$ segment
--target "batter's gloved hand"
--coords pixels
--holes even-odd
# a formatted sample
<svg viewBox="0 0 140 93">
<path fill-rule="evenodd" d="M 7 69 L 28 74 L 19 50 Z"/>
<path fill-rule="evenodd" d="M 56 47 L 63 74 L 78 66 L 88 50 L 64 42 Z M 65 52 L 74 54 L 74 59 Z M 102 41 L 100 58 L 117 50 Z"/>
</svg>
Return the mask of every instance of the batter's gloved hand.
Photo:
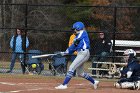
<svg viewBox="0 0 140 93">
<path fill-rule="evenodd" d="M 66 56 L 65 55 L 69 54 L 68 50 L 64 51 L 66 52 L 60 52 L 56 55 Z"/>
<path fill-rule="evenodd" d="M 67 54 L 64 52 L 61 52 L 57 53 L 57 56 L 62 57 L 60 56 L 65 56 Z"/>
<path fill-rule="evenodd" d="M 67 53 L 65 52 L 60 52 L 60 55 L 63 56 L 67 55 Z"/>
</svg>

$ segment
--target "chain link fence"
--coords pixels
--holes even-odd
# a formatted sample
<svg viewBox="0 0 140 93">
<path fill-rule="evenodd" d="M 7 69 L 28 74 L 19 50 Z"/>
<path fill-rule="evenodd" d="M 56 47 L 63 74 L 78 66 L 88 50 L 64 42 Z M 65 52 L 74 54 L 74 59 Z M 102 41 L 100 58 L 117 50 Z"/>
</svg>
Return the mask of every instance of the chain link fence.
<svg viewBox="0 0 140 93">
<path fill-rule="evenodd" d="M 94 52 L 92 50 L 95 44 L 91 42 L 96 38 L 97 38 L 97 34 L 102 30 L 106 30 L 112 40 L 129 40 L 138 41 L 140 40 L 139 33 L 140 28 L 139 27 L 140 16 L 139 11 L 140 11 L 140 7 L 123 7 L 101 6 L 75 6 L 53 5 L 39 5 L 17 4 L 1 4 L 0 7 L 0 55 L 1 53 L 0 60 L 0 66 L 1 72 L 5 72 L 9 69 L 11 58 L 12 49 L 10 47 L 10 42 L 11 38 L 13 35 L 16 28 L 21 28 L 24 32 L 25 30 L 27 36 L 29 40 L 29 47 L 24 50 L 27 50 L 23 53 L 27 55 L 29 50 L 41 50 L 43 54 L 47 53 L 53 53 L 57 51 L 65 51 L 65 50 L 68 46 L 69 38 L 72 33 L 71 28 L 72 24 L 77 21 L 83 21 L 89 34 L 90 39 L 91 43 L 91 60 L 93 56 L 94 56 Z M 17 59 L 15 65 L 14 70 L 15 72 L 21 69 L 21 68 L 19 63 Z M 48 69 L 48 64 L 44 58 L 43 60 L 44 65 L 45 63 L 45 69 L 43 72 L 43 74 L 47 73 Z M 87 69 L 89 67 L 91 67 L 91 61 L 90 59 L 89 61 L 86 65 L 87 72 L 91 73 L 91 71 Z M 112 48 L 114 53 L 117 47 L 114 44 Z M 111 60 L 113 61 L 116 57 L 115 53 L 112 58 L 115 58 Z"/>
</svg>

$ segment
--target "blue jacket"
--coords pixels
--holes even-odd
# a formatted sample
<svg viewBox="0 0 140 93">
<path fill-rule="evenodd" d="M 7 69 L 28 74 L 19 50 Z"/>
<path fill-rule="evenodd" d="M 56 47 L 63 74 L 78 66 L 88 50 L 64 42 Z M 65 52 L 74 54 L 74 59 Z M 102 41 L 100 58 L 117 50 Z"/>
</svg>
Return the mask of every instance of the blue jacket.
<svg viewBox="0 0 140 93">
<path fill-rule="evenodd" d="M 24 52 L 22 48 L 22 39 L 21 35 L 19 35 L 17 36 L 15 42 L 16 40 L 15 45 L 14 53 L 15 52 Z M 14 46 L 14 42 L 13 44 L 14 40 L 14 35 L 11 39 L 10 44 L 10 46 L 13 50 Z M 27 37 L 26 38 L 26 49 L 29 45 L 29 41 Z"/>
<path fill-rule="evenodd" d="M 90 42 L 87 32 L 84 30 L 80 31 L 79 32 L 76 36 L 74 40 L 74 42 L 68 49 L 67 47 L 66 53 L 67 51 L 70 55 L 71 54 L 75 51 L 80 51 L 82 49 L 89 49 L 90 47 Z M 74 43 L 78 41 L 77 45 Z"/>
</svg>

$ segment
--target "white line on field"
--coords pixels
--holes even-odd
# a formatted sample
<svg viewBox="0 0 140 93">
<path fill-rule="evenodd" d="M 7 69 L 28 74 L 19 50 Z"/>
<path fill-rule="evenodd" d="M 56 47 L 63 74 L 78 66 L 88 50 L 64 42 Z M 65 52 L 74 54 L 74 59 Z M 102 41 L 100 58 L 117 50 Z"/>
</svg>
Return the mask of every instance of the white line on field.
<svg viewBox="0 0 140 93">
<path fill-rule="evenodd" d="M 75 85 L 82 86 L 86 84 L 82 83 L 80 84 L 73 84 Z"/>
<path fill-rule="evenodd" d="M 35 89 L 30 89 L 20 90 L 10 91 L 4 92 L 0 92 L 1 93 L 16 93 L 26 91 L 30 91 L 41 90 L 43 88 L 39 88 Z"/>
<path fill-rule="evenodd" d="M 0 84 L 9 85 L 42 85 L 53 84 L 55 83 L 16 83 L 4 82 L 0 82 Z M 86 84 L 82 83 L 78 83 L 80 84 L 73 84 L 75 85 L 79 85 L 77 86 L 81 85 L 81 86 Z M 59 83 L 58 82 L 58 84 L 59 84 Z M 56 83 L 56 85 L 57 85 L 57 84 Z"/>
<path fill-rule="evenodd" d="M 37 85 L 35 84 L 40 85 L 49 84 L 49 83 L 18 83 L 18 85 L 26 84 L 27 85 L 31 85 L 29 84 Z M 50 85 L 51 84 L 53 83 L 50 83 Z"/>
<path fill-rule="evenodd" d="M 12 86 L 17 85 L 37 85 L 35 86 L 40 85 L 47 85 L 48 86 L 50 84 L 55 84 L 53 83 L 16 83 L 4 82 L 0 82 L 0 84 L 8 85 Z M 43 90 L 43 89 L 48 90 L 56 90 L 54 87 L 50 88 L 44 87 L 46 88 L 42 88 L 38 87 L 40 88 L 33 88 L 35 89 L 29 88 L 31 89 L 18 90 L 10 91 L 4 92 L 0 92 L 1 93 L 16 93 L 26 91 L 30 91 Z M 75 84 L 73 85 L 79 86 L 83 86 L 86 84 L 84 83 L 78 83 L 80 84 Z M 61 83 L 57 83 L 56 86 L 59 84 Z M 70 86 L 69 88 L 71 88 Z"/>
<path fill-rule="evenodd" d="M 9 85 L 17 85 L 14 83 L 4 82 L 0 82 L 0 84 Z"/>
<path fill-rule="evenodd" d="M 49 90 L 56 90 L 53 88 L 38 88 L 34 89 L 30 89 L 20 90 L 10 91 L 4 92 L 0 92 L 1 93 L 16 93 L 26 91 L 33 91 L 46 89 Z"/>
</svg>

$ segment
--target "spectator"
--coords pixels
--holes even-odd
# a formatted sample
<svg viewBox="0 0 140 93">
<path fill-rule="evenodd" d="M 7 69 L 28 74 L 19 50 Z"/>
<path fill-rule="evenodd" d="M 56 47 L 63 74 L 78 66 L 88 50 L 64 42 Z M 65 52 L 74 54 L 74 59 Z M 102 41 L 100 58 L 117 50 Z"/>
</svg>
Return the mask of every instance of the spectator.
<svg viewBox="0 0 140 93">
<path fill-rule="evenodd" d="M 6 72 L 8 73 L 12 73 L 13 67 L 14 69 L 15 62 L 17 57 L 19 57 L 20 63 L 21 61 L 21 66 L 23 74 L 25 73 L 25 67 L 24 56 L 23 52 L 26 52 L 24 51 L 25 49 L 24 45 L 26 42 L 26 49 L 29 45 L 29 41 L 27 37 L 26 38 L 25 40 L 25 32 L 24 34 L 23 30 L 19 29 L 16 29 L 15 33 L 11 39 L 10 43 L 10 47 L 11 47 L 13 51 L 11 61 L 10 68 L 11 69 Z"/>
<path fill-rule="evenodd" d="M 136 52 L 132 49 L 128 49 L 124 51 L 125 58 L 124 56 L 126 63 L 127 61 L 127 65 L 121 69 L 123 70 L 120 71 L 121 75 L 120 80 L 119 80 L 113 85 L 117 88 L 122 88 L 126 89 L 126 88 L 130 89 L 130 88 L 138 90 L 140 89 L 140 64 L 139 60 L 137 60 L 136 56 Z"/>
<path fill-rule="evenodd" d="M 95 55 L 92 59 L 92 67 L 94 68 L 98 67 L 99 68 L 103 65 L 95 63 L 93 62 L 98 62 L 98 61 L 102 62 L 106 61 L 108 55 L 109 56 L 111 54 L 112 44 L 110 39 L 109 36 L 108 37 L 106 32 L 100 32 L 99 35 L 99 39 L 98 37 L 95 41 L 94 49 L 93 50 L 95 54 Z M 99 71 L 100 76 L 101 74 L 104 75 L 108 73 L 105 71 Z M 96 75 L 96 70 L 93 70 L 92 73 L 94 75 Z"/>
<path fill-rule="evenodd" d="M 69 42 L 69 48 L 73 43 L 75 36 L 76 38 L 76 33 L 74 31 L 73 33 L 70 37 Z M 70 58 L 72 62 L 73 62 L 76 57 L 77 53 L 77 52 L 76 50 Z M 74 76 L 76 76 L 76 71 L 75 69 L 73 77 Z"/>
</svg>

